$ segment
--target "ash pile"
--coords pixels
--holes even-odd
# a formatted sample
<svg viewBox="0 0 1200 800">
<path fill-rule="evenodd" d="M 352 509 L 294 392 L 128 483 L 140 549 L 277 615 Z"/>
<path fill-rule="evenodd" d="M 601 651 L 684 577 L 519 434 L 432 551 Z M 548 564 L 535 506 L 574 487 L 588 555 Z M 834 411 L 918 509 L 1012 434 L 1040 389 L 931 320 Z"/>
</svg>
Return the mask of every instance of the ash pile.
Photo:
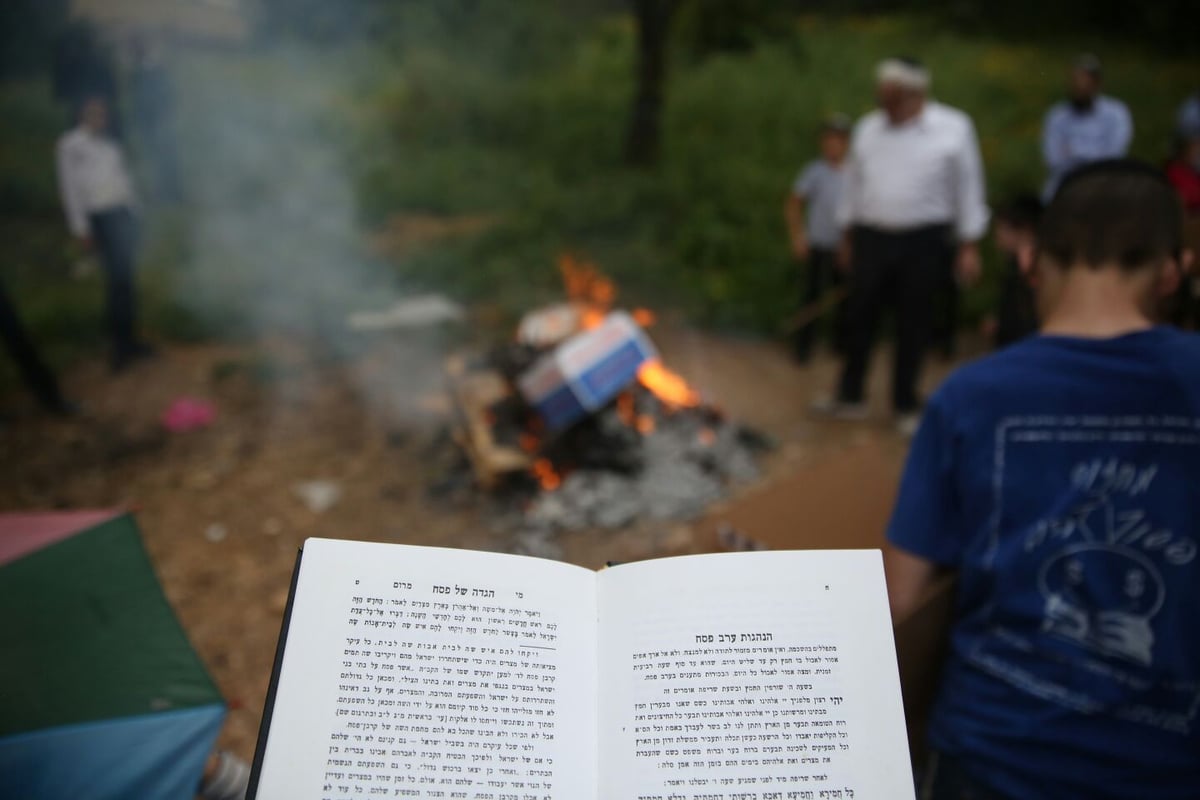
<svg viewBox="0 0 1200 800">
<path fill-rule="evenodd" d="M 670 410 L 642 387 L 631 390 L 641 407 L 656 407 L 659 413 L 641 411 L 631 427 L 616 402 L 589 417 L 586 422 L 554 442 L 546 451 L 559 479 L 549 478 L 551 489 L 544 484 L 548 473 L 535 471 L 541 487 L 524 514 L 525 527 L 538 530 L 577 530 L 594 528 L 619 529 L 640 520 L 686 520 L 700 515 L 709 505 L 725 496 L 731 486 L 758 478 L 756 454 L 767 445 L 762 438 L 704 407 Z"/>
</svg>

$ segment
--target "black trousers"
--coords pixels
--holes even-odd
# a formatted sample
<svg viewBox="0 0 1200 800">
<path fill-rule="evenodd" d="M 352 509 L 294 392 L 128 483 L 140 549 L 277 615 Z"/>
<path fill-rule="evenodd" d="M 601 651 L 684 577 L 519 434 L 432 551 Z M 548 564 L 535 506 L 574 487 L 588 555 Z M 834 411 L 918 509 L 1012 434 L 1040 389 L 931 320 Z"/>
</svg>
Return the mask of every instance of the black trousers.
<svg viewBox="0 0 1200 800">
<path fill-rule="evenodd" d="M 807 308 L 821 301 L 829 290 L 841 287 L 845 282 L 845 277 L 837 265 L 835 250 L 812 248 L 808 257 L 806 274 L 801 294 L 802 308 Z M 801 360 L 806 360 L 810 355 L 822 321 L 820 316 L 797 328 L 794 339 L 795 356 Z M 845 337 L 846 303 L 838 303 L 834 312 L 833 327 L 831 340 L 835 349 L 840 352 L 844 349 Z"/>
<path fill-rule="evenodd" d="M 961 292 L 951 259 L 941 274 L 941 285 L 935 301 L 934 316 L 935 323 L 932 338 L 932 345 L 948 359 L 953 357 L 957 350 L 957 339 L 961 299 Z"/>
<path fill-rule="evenodd" d="M 896 328 L 894 366 L 892 380 L 893 408 L 901 414 L 916 411 L 919 405 L 916 389 L 924 356 L 932 333 L 935 296 L 942 287 L 946 271 L 952 267 L 954 252 L 952 229 L 947 225 L 933 225 L 901 232 L 889 232 L 861 226 L 852 230 L 853 259 L 847 314 L 846 352 L 839 390 L 839 400 L 850 404 L 864 400 L 864 382 L 879 323 L 889 307 L 894 311 Z"/>
<path fill-rule="evenodd" d="M 137 232 L 136 220 L 127 206 L 90 214 L 89 218 L 91 234 L 107 277 L 107 318 L 115 356 L 119 358 L 133 352 L 136 348 L 135 326 L 136 318 L 134 288 L 134 273 Z"/>
<path fill-rule="evenodd" d="M 62 402 L 62 396 L 56 378 L 39 356 L 4 287 L 0 284 L 0 337 L 16 364 L 25 383 L 43 406 L 54 406 Z"/>
</svg>

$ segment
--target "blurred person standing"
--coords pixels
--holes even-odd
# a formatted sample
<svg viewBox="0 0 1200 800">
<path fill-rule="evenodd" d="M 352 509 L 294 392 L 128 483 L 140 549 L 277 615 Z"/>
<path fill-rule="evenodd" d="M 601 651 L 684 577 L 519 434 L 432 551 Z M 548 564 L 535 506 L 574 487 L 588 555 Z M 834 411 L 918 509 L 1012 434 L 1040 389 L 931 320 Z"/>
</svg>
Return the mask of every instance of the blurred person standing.
<svg viewBox="0 0 1200 800">
<path fill-rule="evenodd" d="M 1004 261 L 994 325 L 993 344 L 999 350 L 1037 332 L 1038 320 L 1034 293 L 1029 272 L 1032 266 L 1036 242 L 1037 229 L 1042 211 L 1042 204 L 1035 194 L 1020 194 L 996 212 L 993 230 L 995 244 Z"/>
<path fill-rule="evenodd" d="M 1180 205 L 1159 170 L 1132 161 L 1103 161 L 1067 175 L 1041 219 L 1035 264 L 1041 333 L 954 372 L 932 397 L 912 446 L 887 534 L 884 564 L 894 619 L 912 612 L 945 575 L 957 576 L 948 651 L 927 727 L 931 751 L 920 800 L 1129 800 L 1193 800 L 1200 795 L 1200 501 L 1195 489 L 1200 457 L 1200 337 L 1160 324 L 1162 302 L 1178 286 L 1191 257 L 1182 247 Z"/>
<path fill-rule="evenodd" d="M 1048 174 L 1042 198 L 1047 202 L 1067 172 L 1091 161 L 1125 156 L 1133 136 L 1133 122 L 1127 106 L 1121 101 L 1101 93 L 1102 69 L 1099 59 L 1092 54 L 1083 54 L 1076 59 L 1070 72 L 1067 97 L 1050 108 L 1044 120 L 1042 136 L 1042 151 Z"/>
<path fill-rule="evenodd" d="M 41 358 L 18 314 L 15 305 L 1 282 L 0 285 L 0 337 L 18 369 L 23 380 L 44 411 L 61 416 L 68 416 L 77 412 L 78 408 L 64 397 L 54 374 Z"/>
<path fill-rule="evenodd" d="M 1175 152 L 1165 168 L 1167 176 L 1181 198 L 1186 213 L 1190 218 L 1200 216 L 1200 93 L 1186 100 L 1177 115 Z"/>
<path fill-rule="evenodd" d="M 840 235 L 836 215 L 843 184 L 843 169 L 852 121 L 845 115 L 835 112 L 822 123 L 819 140 L 820 158 L 809 162 L 798 174 L 785 201 L 784 215 L 787 226 L 792 258 L 807 267 L 801 295 L 801 313 L 812 318 L 802 321 L 794 334 L 794 355 L 800 363 L 808 362 L 823 314 L 815 313 L 819 305 L 827 302 L 827 292 L 839 292 L 844 282 L 842 272 L 835 261 Z M 838 307 L 834 314 L 832 340 L 835 351 L 841 352 L 844 345 L 845 305 L 835 298 Z"/>
<path fill-rule="evenodd" d="M 1195 93 L 1180 107 L 1176 122 L 1175 149 L 1171 159 L 1165 164 L 1165 174 L 1179 196 L 1185 212 L 1185 239 L 1187 246 L 1195 252 L 1200 250 L 1200 93 Z M 1177 296 L 1173 321 L 1181 327 L 1192 328 L 1200 327 L 1200 279 L 1193 275 L 1182 286 Z"/>
<path fill-rule="evenodd" d="M 120 145 L 108 135 L 108 109 L 106 100 L 94 95 L 83 103 L 80 124 L 60 137 L 56 151 L 60 192 L 69 229 L 87 248 L 95 247 L 106 274 L 108 323 L 112 344 L 111 365 L 117 372 L 135 360 L 152 354 L 152 349 L 135 335 L 136 318 L 134 276 L 136 254 L 137 226 L 134 214 L 135 196 L 132 183 Z"/>
<path fill-rule="evenodd" d="M 974 124 L 965 113 L 929 98 L 930 73 L 920 62 L 909 58 L 889 58 L 878 65 L 876 74 L 878 109 L 859 119 L 852 136 L 837 219 L 842 233 L 839 260 L 850 271 L 845 360 L 835 398 L 815 401 L 814 410 L 848 420 L 866 417 L 864 382 L 878 324 L 888 306 L 894 307 L 896 320 L 892 397 L 898 430 L 908 435 L 915 429 L 920 409 L 917 388 L 922 362 L 932 334 L 934 299 L 952 269 L 963 282 L 976 280 L 981 268 L 978 244 L 989 223 L 982 164 Z"/>
</svg>

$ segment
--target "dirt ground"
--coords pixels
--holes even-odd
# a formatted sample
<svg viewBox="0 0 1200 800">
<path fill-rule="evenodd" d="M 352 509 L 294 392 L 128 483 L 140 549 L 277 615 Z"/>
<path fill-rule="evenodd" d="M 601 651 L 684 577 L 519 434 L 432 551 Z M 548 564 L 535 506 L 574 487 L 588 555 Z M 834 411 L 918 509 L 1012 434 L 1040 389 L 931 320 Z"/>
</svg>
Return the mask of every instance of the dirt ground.
<svg viewBox="0 0 1200 800">
<path fill-rule="evenodd" d="M 127 508 L 136 510 L 145 541 L 169 600 L 231 706 L 221 744 L 251 759 L 296 550 L 310 535 L 505 551 L 514 545 L 512 530 L 498 520 L 497 505 L 477 492 L 431 493 L 429 487 L 450 473 L 455 453 L 444 437 L 448 406 L 440 390 L 441 354 L 416 356 L 401 334 L 380 334 L 351 358 L 317 357 L 287 341 L 162 347 L 158 357 L 113 376 L 102 361 L 84 363 L 63 377 L 66 389 L 85 409 L 80 417 L 63 421 L 39 415 L 22 392 L 0 397 L 0 510 Z M 832 385 L 837 363 L 825 356 L 802 368 L 793 364 L 782 346 L 760 340 L 719 336 L 676 325 L 662 325 L 651 332 L 669 364 L 732 416 L 772 436 L 779 446 L 763 460 L 762 486 L 865 440 L 879 444 L 880 457 L 902 460 L 907 444 L 890 430 L 886 409 L 887 354 L 878 354 L 871 382 L 876 419 L 860 424 L 821 422 L 806 413 L 810 398 Z M 691 523 L 659 524 L 618 531 L 568 534 L 559 538 L 564 560 L 595 568 L 610 560 L 625 561 L 708 549 Z M 164 409 L 179 396 L 202 397 L 215 403 L 218 417 L 210 427 L 185 433 L 167 433 L 159 420 Z M 294 491 L 296 483 L 320 479 L 336 482 L 343 492 L 335 505 L 322 513 L 310 510 Z M 842 495 L 807 514 L 812 524 L 865 489 L 849 480 Z M 946 364 L 932 363 L 925 378 L 930 387 L 946 372 Z"/>
</svg>

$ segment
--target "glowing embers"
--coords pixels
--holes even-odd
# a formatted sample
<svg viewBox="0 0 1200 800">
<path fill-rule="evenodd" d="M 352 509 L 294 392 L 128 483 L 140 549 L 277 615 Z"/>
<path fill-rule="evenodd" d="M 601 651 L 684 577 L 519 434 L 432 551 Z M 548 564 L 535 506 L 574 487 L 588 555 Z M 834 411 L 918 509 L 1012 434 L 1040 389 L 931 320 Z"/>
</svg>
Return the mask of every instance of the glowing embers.
<svg viewBox="0 0 1200 800">
<path fill-rule="evenodd" d="M 545 458 L 540 458 L 535 460 L 531 468 L 531 473 L 542 489 L 546 491 L 553 491 L 559 488 L 562 482 L 562 478 L 555 468 L 550 460 Z"/>
</svg>

